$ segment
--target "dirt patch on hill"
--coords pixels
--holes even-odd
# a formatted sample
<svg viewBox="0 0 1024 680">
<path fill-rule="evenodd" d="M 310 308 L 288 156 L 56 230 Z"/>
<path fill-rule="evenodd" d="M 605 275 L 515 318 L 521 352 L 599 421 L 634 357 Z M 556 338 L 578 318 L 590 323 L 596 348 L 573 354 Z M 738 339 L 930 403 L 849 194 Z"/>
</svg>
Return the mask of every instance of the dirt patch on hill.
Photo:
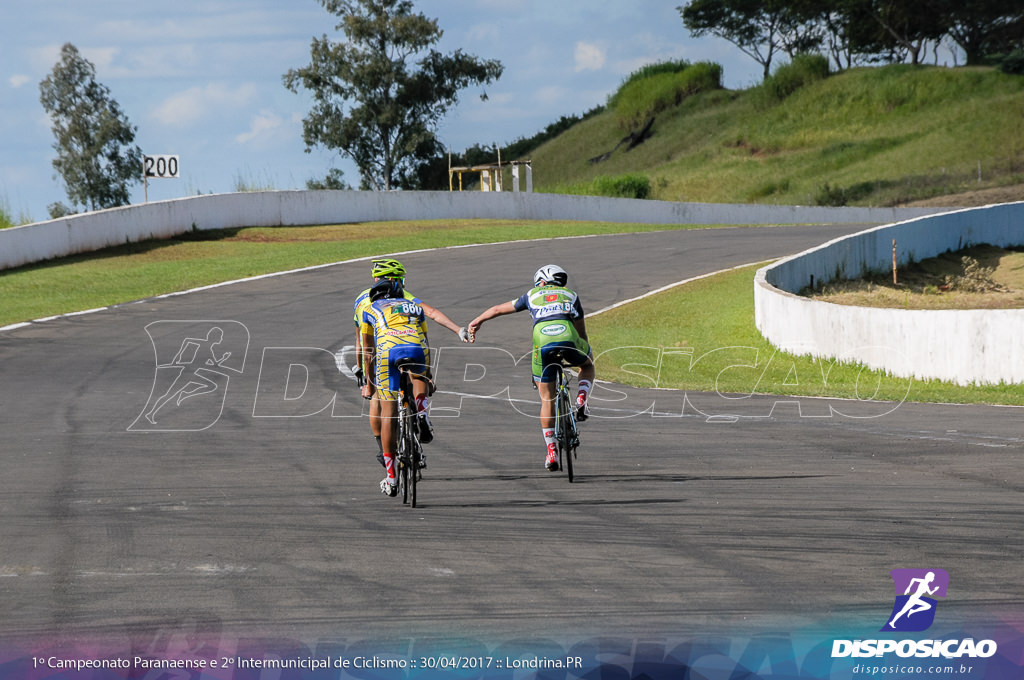
<svg viewBox="0 0 1024 680">
<path fill-rule="evenodd" d="M 893 283 L 892 273 L 888 272 L 864 279 L 834 282 L 826 285 L 819 291 L 804 290 L 805 295 L 814 299 L 845 305 L 909 309 L 1024 309 L 1024 249 L 1011 250 L 984 245 L 970 248 L 902 266 L 897 270 L 897 283 Z"/>
<path fill-rule="evenodd" d="M 930 199 L 906 203 L 901 207 L 976 207 L 994 204 L 1024 201 L 1024 184 L 1001 187 L 997 187 L 935 197 Z"/>
<path fill-rule="evenodd" d="M 897 284 L 893 283 L 891 271 L 864 279 L 830 283 L 817 291 L 802 291 L 805 296 L 834 303 L 859 306 L 913 309 L 1024 309 L 1024 248 L 1010 250 L 988 246 L 979 246 L 903 266 L 897 270 Z M 907 203 L 902 207 L 972 207 L 1024 201 L 1024 184 L 981 189 Z"/>
</svg>

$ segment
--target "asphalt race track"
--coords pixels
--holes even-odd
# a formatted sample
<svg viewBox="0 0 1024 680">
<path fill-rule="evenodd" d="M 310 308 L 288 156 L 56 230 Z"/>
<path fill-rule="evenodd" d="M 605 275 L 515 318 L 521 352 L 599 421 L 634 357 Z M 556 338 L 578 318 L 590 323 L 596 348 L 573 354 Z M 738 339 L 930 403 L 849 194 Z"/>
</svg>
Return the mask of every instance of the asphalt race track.
<svg viewBox="0 0 1024 680">
<path fill-rule="evenodd" d="M 966 622 L 1023 620 L 1024 414 L 1020 409 L 979 406 L 859 403 L 696 394 L 659 390 L 600 386 L 594 393 L 593 417 L 583 425 L 576 483 L 544 470 L 536 394 L 528 384 L 529 322 L 526 314 L 492 320 L 470 347 L 440 327 L 432 330 L 441 391 L 434 399 L 436 433 L 416 510 L 383 496 L 363 401 L 333 359 L 353 342 L 350 302 L 368 283 L 368 262 L 354 262 L 232 284 L 29 325 L 0 333 L 0 411 L 3 483 L 0 489 L 0 640 L 114 640 L 195 634 L 278 638 L 303 641 L 393 635 L 487 636 L 503 640 L 542 636 L 679 635 L 835 628 L 878 632 L 893 604 L 893 568 L 940 568 L 951 576 L 941 612 Z M 462 324 L 490 305 L 510 300 L 527 288 L 534 269 L 550 261 L 564 265 L 589 312 L 692 276 L 789 254 L 864 227 L 850 225 L 676 231 L 500 244 L 407 254 L 408 288 Z"/>
</svg>

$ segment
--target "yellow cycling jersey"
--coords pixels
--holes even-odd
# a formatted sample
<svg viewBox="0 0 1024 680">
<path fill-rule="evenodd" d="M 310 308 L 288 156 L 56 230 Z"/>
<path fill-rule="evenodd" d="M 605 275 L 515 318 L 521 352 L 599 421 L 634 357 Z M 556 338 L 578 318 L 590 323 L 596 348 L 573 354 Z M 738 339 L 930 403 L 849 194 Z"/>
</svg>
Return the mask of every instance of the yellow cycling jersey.
<svg viewBox="0 0 1024 680">
<path fill-rule="evenodd" d="M 367 333 L 372 333 L 378 352 L 385 356 L 391 348 L 401 345 L 414 345 L 427 346 L 425 315 L 419 299 L 412 297 L 406 298 L 383 298 L 365 305 L 360 328 L 365 328 Z"/>
<path fill-rule="evenodd" d="M 371 325 L 364 320 L 364 315 L 371 303 L 369 297 L 370 289 L 368 288 L 361 293 L 356 299 L 354 305 L 354 322 L 358 329 L 358 333 L 373 333 L 373 329 Z M 404 292 L 405 299 L 416 302 L 417 304 L 421 301 L 408 291 Z M 426 323 L 424 319 L 424 333 L 426 333 Z"/>
</svg>

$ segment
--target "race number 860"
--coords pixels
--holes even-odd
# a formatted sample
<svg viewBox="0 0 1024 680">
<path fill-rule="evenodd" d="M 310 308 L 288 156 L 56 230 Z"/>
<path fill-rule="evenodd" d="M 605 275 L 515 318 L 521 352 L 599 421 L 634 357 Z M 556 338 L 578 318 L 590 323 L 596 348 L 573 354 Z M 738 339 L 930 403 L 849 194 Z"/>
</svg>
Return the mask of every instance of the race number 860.
<svg viewBox="0 0 1024 680">
<path fill-rule="evenodd" d="M 168 178 L 174 178 L 179 177 L 179 157 L 176 155 L 154 155 L 154 156 L 143 156 L 144 172 L 145 177 Z"/>
</svg>

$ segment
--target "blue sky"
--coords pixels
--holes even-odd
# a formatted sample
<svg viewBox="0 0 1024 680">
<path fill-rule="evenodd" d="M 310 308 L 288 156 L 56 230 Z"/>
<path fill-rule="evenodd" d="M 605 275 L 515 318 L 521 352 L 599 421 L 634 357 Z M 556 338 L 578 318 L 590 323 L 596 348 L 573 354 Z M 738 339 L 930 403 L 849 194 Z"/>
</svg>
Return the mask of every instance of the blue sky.
<svg viewBox="0 0 1024 680">
<path fill-rule="evenodd" d="M 341 167 L 349 184 L 358 185 L 358 174 L 351 162 L 321 148 L 305 154 L 300 121 L 310 108 L 309 95 L 289 92 L 281 83 L 285 71 L 308 64 L 311 38 L 325 34 L 340 41 L 335 19 L 315 0 L 176 0 L 172 3 L 130 0 L 3 0 L 0 7 L 0 202 L 15 219 L 48 220 L 47 205 L 59 201 L 68 203 L 62 182 L 53 175 L 52 129 L 39 101 L 39 84 L 52 70 L 63 44 L 69 41 L 96 66 L 97 80 L 106 86 L 137 131 L 136 140 L 146 154 L 179 154 L 182 177 L 149 181 L 149 201 L 233 191 L 238 184 L 279 189 L 303 188 L 309 178 L 322 178 L 331 166 Z M 498 82 L 487 87 L 488 101 L 480 101 L 478 89 L 467 89 L 439 128 L 440 138 L 457 153 L 476 143 L 505 143 L 536 133 L 563 115 L 579 114 L 602 102 L 636 67 L 664 59 L 710 60 L 723 64 L 726 87 L 745 88 L 759 81 L 760 66 L 724 40 L 690 38 L 676 9 L 681 0 L 475 0 L 418 0 L 415 9 L 438 21 L 445 34 L 437 48 L 446 52 L 460 48 L 479 57 L 499 59 L 506 69 Z M 145 200 L 141 183 L 133 189 L 132 203 Z"/>
</svg>

